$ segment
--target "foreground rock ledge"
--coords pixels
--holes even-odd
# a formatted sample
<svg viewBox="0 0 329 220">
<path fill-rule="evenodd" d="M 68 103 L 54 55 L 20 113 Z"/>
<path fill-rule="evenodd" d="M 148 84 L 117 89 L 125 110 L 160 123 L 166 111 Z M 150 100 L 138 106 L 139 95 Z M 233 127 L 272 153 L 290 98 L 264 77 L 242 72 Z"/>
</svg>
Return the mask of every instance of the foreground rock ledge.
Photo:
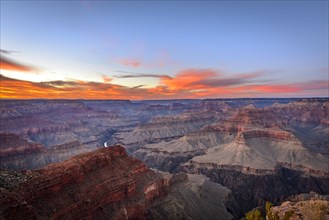
<svg viewBox="0 0 329 220">
<path fill-rule="evenodd" d="M 0 188 L 0 219 L 122 219 L 172 219 L 176 217 L 185 219 L 189 218 L 208 219 L 210 215 L 219 216 L 223 219 L 233 219 L 232 215 L 226 211 L 225 202 L 229 200 L 233 204 L 230 190 L 215 183 L 210 183 L 207 178 L 196 175 L 161 173 L 148 169 L 146 165 L 140 161 L 127 155 L 124 148 L 118 145 L 79 155 L 60 163 L 50 165 L 40 170 L 23 172 L 16 176 L 21 179 L 16 186 Z M 209 202 L 210 194 L 203 199 L 199 194 L 204 194 L 209 191 L 217 192 L 217 196 Z M 198 210 L 198 205 L 208 206 L 209 212 L 203 213 L 204 210 Z M 5 176 L 14 176 L 10 172 L 6 172 Z M 190 200 L 195 201 L 195 206 L 190 204 Z"/>
</svg>

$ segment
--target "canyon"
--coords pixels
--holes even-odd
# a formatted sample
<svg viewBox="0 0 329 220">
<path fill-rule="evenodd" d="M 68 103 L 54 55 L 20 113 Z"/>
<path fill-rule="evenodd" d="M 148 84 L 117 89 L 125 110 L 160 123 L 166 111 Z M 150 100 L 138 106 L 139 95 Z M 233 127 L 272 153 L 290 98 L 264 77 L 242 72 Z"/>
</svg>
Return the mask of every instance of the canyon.
<svg viewBox="0 0 329 220">
<path fill-rule="evenodd" d="M 130 219 L 238 219 L 255 207 L 264 207 L 266 200 L 278 205 L 297 194 L 313 192 L 323 195 L 329 195 L 329 98 L 249 99 L 159 100 L 155 101 L 147 100 L 138 101 L 120 100 L 0 100 L 0 152 L 1 170 L 0 174 L 1 186 L 1 216 L 6 219 L 16 219 L 24 215 L 40 219 L 49 218 Z M 10 176 L 12 181 L 5 180 Z M 12 186 L 10 182 L 18 183 Z"/>
<path fill-rule="evenodd" d="M 6 188 L 1 188 L 0 216 L 6 219 L 89 219 L 164 219 L 173 218 L 208 219 L 212 216 L 216 216 L 222 219 L 232 219 L 232 215 L 226 210 L 225 203 L 231 199 L 231 191 L 225 187 L 211 182 L 206 178 L 202 176 L 183 173 L 179 174 L 173 174 L 158 172 L 151 170 L 143 163 L 135 158 L 129 157 L 122 146 L 112 146 L 87 153 L 81 154 L 60 163 L 51 164 L 39 170 L 24 172 L 19 175 L 15 173 L 2 173 L 2 182 L 7 180 L 7 184 L 1 183 Z M 14 179 L 24 179 L 19 184 L 9 187 Z M 212 193 L 217 197 L 202 196 Z M 203 212 L 201 207 L 207 208 L 208 212 Z"/>
</svg>

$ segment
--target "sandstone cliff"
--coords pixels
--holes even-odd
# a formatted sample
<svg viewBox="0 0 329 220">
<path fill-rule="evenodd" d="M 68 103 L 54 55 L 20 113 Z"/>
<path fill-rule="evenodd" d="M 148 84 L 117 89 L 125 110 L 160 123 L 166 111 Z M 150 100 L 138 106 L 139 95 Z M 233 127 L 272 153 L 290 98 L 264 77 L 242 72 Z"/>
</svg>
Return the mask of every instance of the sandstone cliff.
<svg viewBox="0 0 329 220">
<path fill-rule="evenodd" d="M 189 204 L 193 198 L 206 206 L 213 201 L 219 204 L 212 204 L 209 214 L 220 215 L 225 219 L 232 219 L 232 215 L 226 211 L 225 205 L 230 195 L 230 190 L 214 183 L 210 187 L 208 180 L 203 177 L 178 174 L 158 173 L 147 168 L 142 162 L 127 155 L 123 147 L 119 146 L 114 146 L 75 156 L 64 162 L 50 165 L 40 170 L 24 172 L 15 176 L 22 179 L 9 188 L 7 184 L 1 184 L 0 216 L 6 219 L 126 219 L 175 219 L 179 216 L 183 216 L 193 219 L 212 219 L 203 214 L 204 210 Z M 12 181 L 15 175 L 7 172 L 0 177 Z M 216 191 L 217 197 L 209 201 L 210 194 L 207 194 L 209 189 Z M 204 198 L 200 197 L 200 193 L 204 195 Z M 173 205 L 168 205 L 169 201 Z"/>
</svg>

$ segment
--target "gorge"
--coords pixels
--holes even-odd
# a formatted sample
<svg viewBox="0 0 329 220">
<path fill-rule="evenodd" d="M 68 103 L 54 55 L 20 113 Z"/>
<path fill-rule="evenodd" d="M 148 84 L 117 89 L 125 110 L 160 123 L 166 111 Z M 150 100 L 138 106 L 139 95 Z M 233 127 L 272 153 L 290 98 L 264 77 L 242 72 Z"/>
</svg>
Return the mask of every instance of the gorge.
<svg viewBox="0 0 329 220">
<path fill-rule="evenodd" d="M 6 219 L 17 219 L 26 216 L 31 219 L 42 219 L 46 218 L 61 219 L 83 218 L 92 219 L 239 219 L 247 212 L 257 207 L 265 207 L 266 200 L 278 205 L 301 193 L 315 193 L 329 196 L 329 98 L 279 99 L 256 99 L 165 100 L 161 101 L 67 100 L 0 100 L 0 152 L 1 170 L 0 174 L 1 202 L 0 216 Z"/>
</svg>

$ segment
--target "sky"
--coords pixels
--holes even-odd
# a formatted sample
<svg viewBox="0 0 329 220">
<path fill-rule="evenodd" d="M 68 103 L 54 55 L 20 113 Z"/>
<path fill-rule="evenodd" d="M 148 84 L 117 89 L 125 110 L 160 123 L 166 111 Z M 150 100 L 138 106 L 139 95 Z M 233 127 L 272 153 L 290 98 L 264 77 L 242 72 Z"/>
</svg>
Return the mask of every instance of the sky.
<svg viewBox="0 0 329 220">
<path fill-rule="evenodd" d="M 133 100 L 148 99 L 216 98 L 269 97 L 328 97 L 329 70 L 328 39 L 328 1 L 245 1 L 87 1 L 83 0 L 67 1 L 9 1 L 1 0 L 0 27 L 1 68 L 0 79 L 0 98 L 16 98 L 21 99 L 42 98 L 91 99 L 129 99 Z"/>
</svg>

